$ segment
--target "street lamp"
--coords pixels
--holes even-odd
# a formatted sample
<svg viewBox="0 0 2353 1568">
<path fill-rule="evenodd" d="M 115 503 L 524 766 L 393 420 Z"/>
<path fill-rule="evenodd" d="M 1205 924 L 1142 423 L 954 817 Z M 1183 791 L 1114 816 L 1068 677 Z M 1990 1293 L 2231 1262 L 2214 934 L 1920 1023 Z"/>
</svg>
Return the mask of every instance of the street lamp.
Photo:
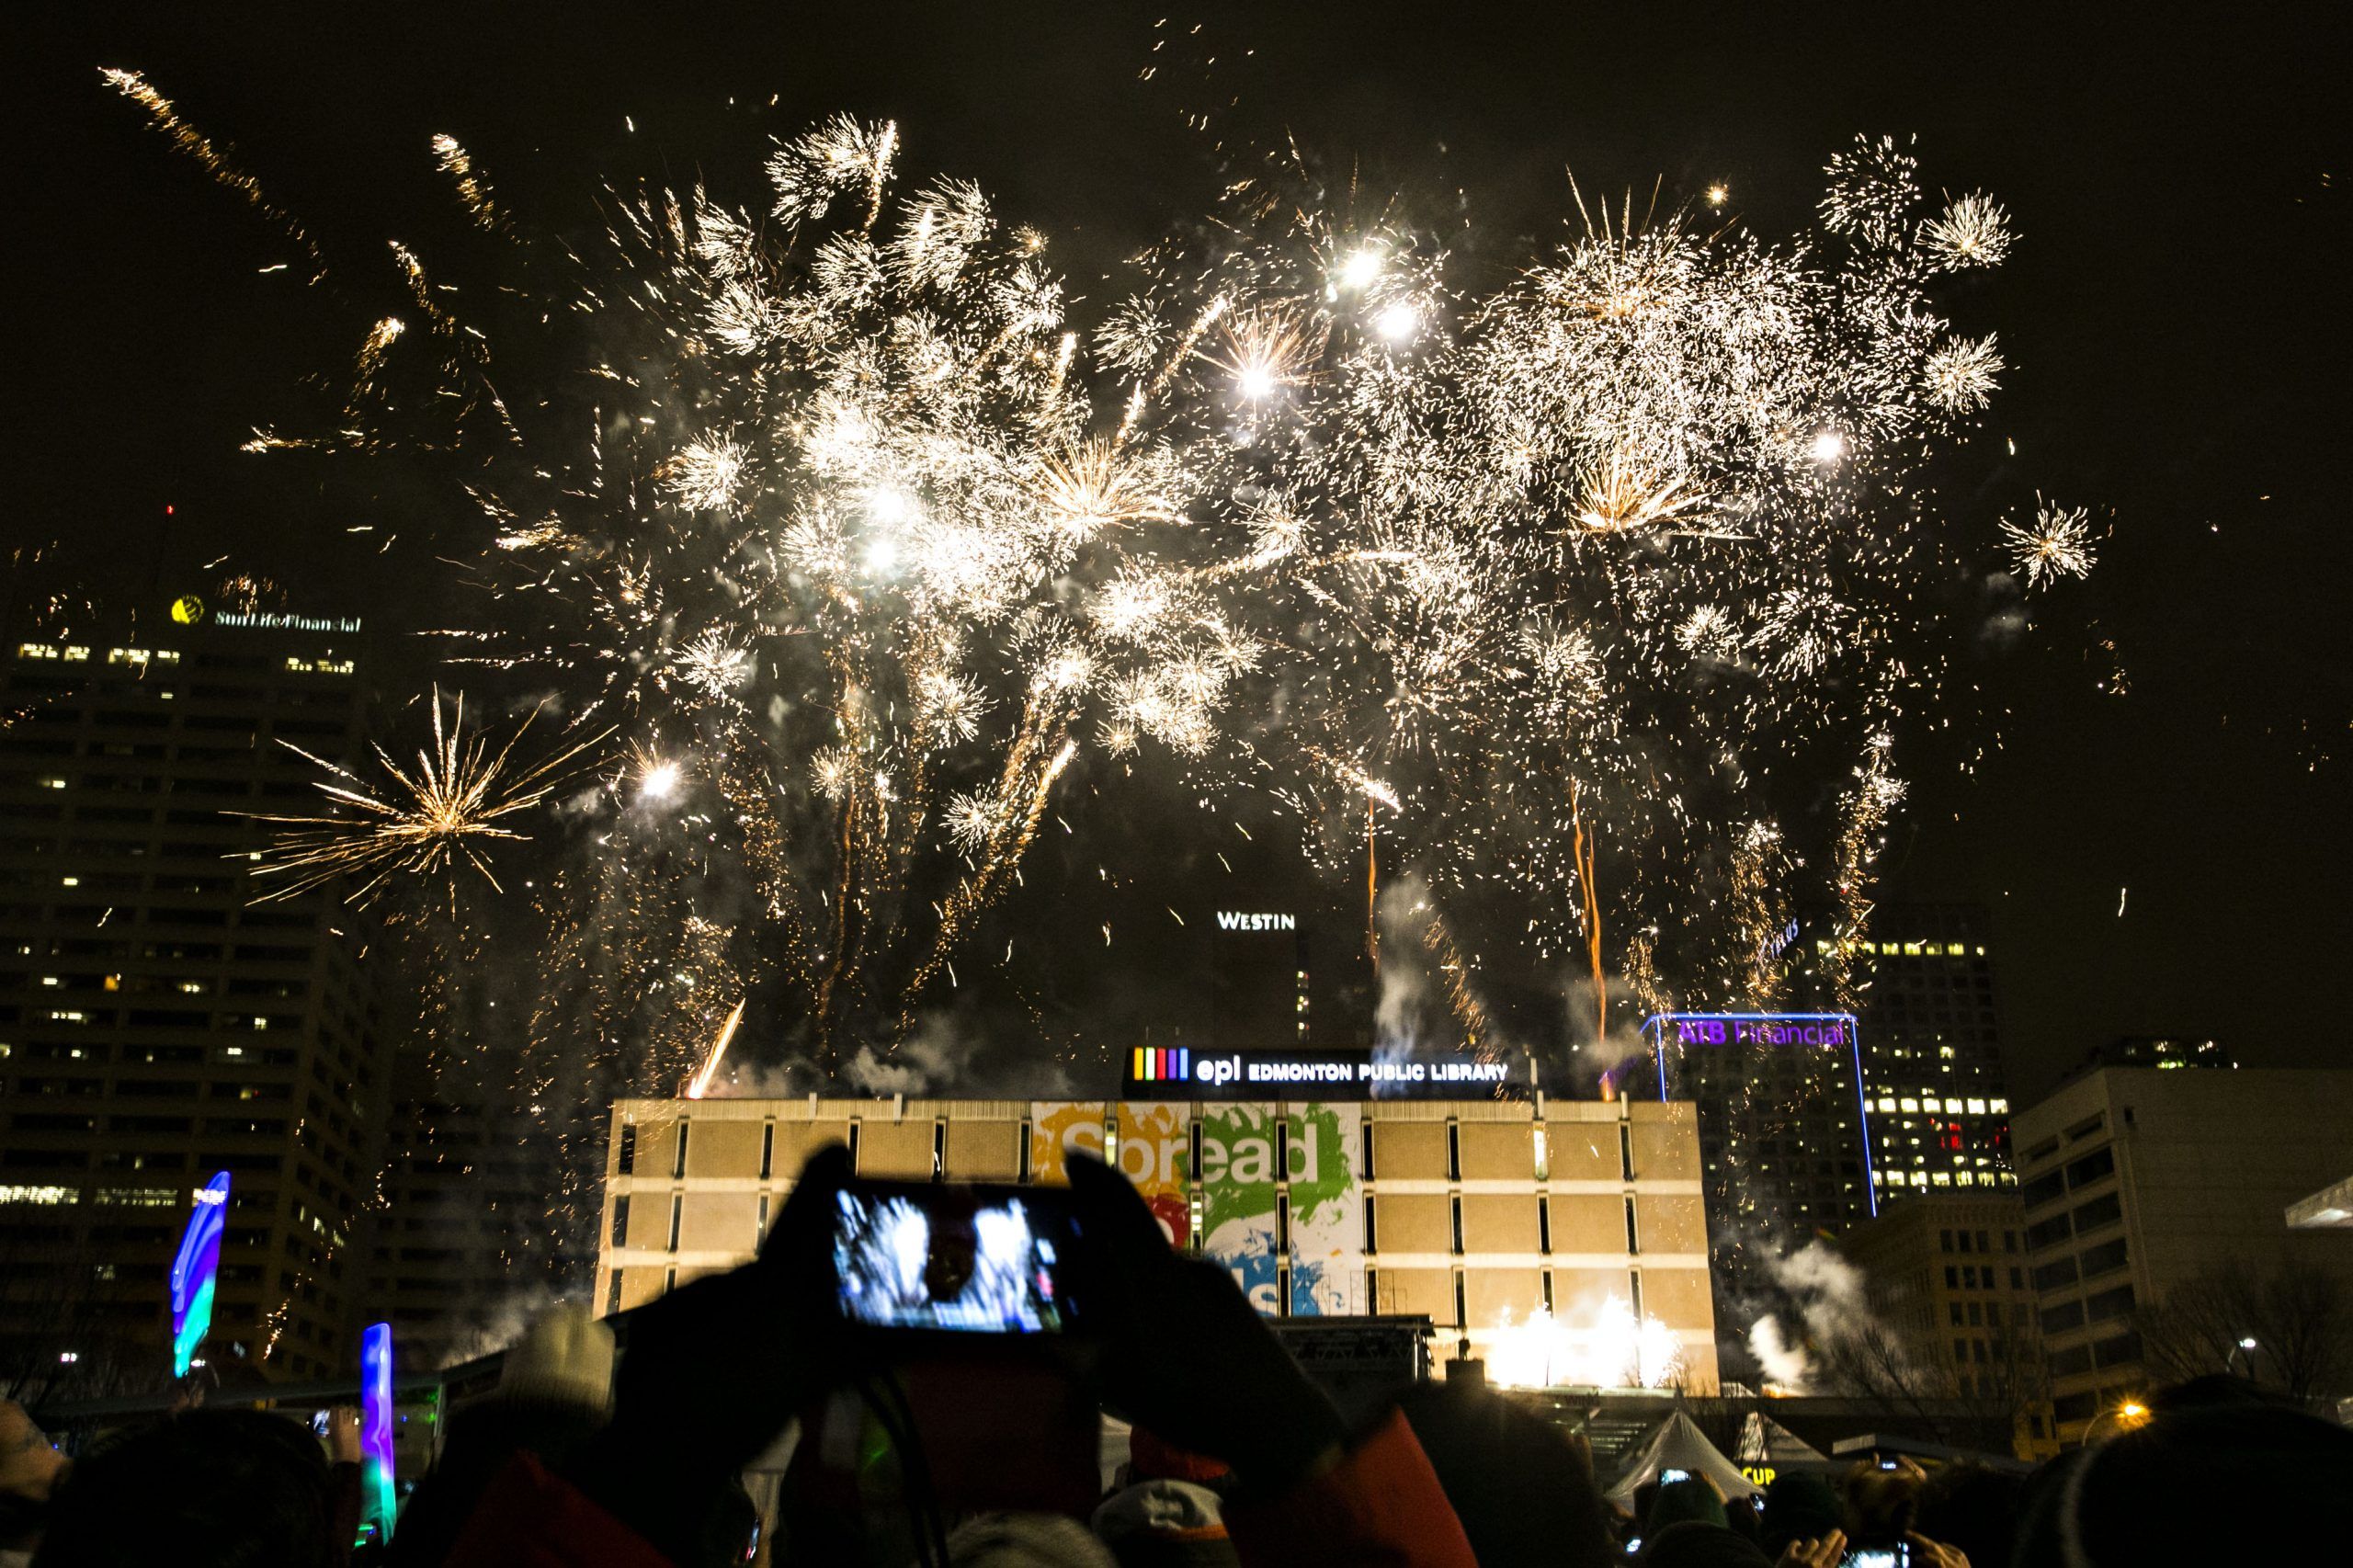
<svg viewBox="0 0 2353 1568">
<path fill-rule="evenodd" d="M 2103 1425 L 2111 1424 L 2115 1432 L 2132 1430 L 2145 1424 L 2151 1415 L 2146 1403 L 2135 1399 L 2128 1398 L 2113 1407 L 2102 1411 L 2087 1425 L 2081 1440 L 2083 1445 L 2088 1447 L 2100 1436 Z"/>
<path fill-rule="evenodd" d="M 2231 1371 L 2233 1360 L 2241 1353 L 2245 1353 L 2246 1377 L 2254 1381 L 2253 1353 L 2257 1347 L 2258 1341 L 2251 1336 L 2242 1336 L 2236 1342 L 2235 1348 L 2226 1355 L 2224 1370 L 2227 1375 Z"/>
</svg>

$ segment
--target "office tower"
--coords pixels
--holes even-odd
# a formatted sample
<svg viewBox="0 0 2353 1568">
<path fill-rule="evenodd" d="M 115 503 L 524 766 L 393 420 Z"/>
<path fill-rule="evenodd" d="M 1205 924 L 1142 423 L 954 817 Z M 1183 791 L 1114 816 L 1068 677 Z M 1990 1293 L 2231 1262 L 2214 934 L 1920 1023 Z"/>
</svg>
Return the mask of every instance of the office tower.
<svg viewBox="0 0 2353 1568">
<path fill-rule="evenodd" d="M 330 890 L 258 904 L 252 870 L 271 830 L 246 813 L 317 812 L 316 768 L 288 746 L 338 759 L 353 750 L 363 715 L 354 678 L 357 623 L 245 613 L 142 636 L 19 643 L 4 652 L 6 726 L 0 731 L 0 1342 L 57 1371 L 59 1387 L 151 1386 L 168 1371 L 167 1276 L 193 1193 L 219 1170 L 233 1178 L 210 1338 L 200 1354 L 216 1377 L 320 1378 L 357 1368 L 350 1246 L 373 1184 L 390 1070 L 347 911 Z"/>
<path fill-rule="evenodd" d="M 2342 1333 L 2342 1318 L 2294 1321 L 2294 1291 L 2274 1296 L 2269 1283 L 2293 1273 L 2319 1279 L 2313 1301 L 2353 1299 L 2353 1254 L 2341 1233 L 2292 1221 L 2317 1217 L 2290 1210 L 2346 1175 L 2347 1126 L 2353 1126 L 2353 1070 L 2194 1072 L 2106 1068 L 2070 1082 L 2018 1116 L 2019 1175 L 2027 1257 L 2063 1440 L 2102 1435 L 2154 1386 L 2186 1376 L 2230 1370 L 2279 1385 L 2297 1355 L 2290 1341 Z M 2324 1388 L 2305 1392 L 2344 1395 L 2353 1389 Z"/>
<path fill-rule="evenodd" d="M 1838 1248 L 1862 1273 L 1871 1313 L 1902 1352 L 1890 1359 L 1890 1379 L 1914 1398 L 1954 1403 L 2003 1431 L 2018 1458 L 2040 1460 L 2059 1451 L 2022 1239 L 2023 1213 L 2015 1192 L 1918 1194 L 1841 1236 Z"/>
<path fill-rule="evenodd" d="M 1886 904 L 1874 911 L 1869 935 L 1848 957 L 1858 995 L 1857 1024 L 1871 1143 L 1870 1162 L 1877 1205 L 1921 1192 L 1957 1192 L 2015 1185 L 2010 1161 L 2009 1101 L 2001 1061 L 1999 1017 L 1985 915 L 1970 904 Z M 1783 1006 L 1835 1008 L 1828 973 L 1833 927 L 1825 915 L 1800 917 L 1774 954 L 1759 954 L 1759 966 L 1773 965 Z"/>
</svg>

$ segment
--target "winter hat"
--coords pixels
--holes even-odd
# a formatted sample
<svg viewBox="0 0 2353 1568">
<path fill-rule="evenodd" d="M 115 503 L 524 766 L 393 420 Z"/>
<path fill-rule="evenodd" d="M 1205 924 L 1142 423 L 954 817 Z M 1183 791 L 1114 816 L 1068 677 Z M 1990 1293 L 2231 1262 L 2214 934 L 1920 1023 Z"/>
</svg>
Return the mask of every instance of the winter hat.
<svg viewBox="0 0 2353 1568">
<path fill-rule="evenodd" d="M 958 1526 L 948 1537 L 949 1561 L 953 1568 L 1119 1568 L 1108 1551 L 1079 1521 L 1063 1516 L 1040 1513 L 1001 1513 L 978 1516 Z"/>
<path fill-rule="evenodd" d="M 1761 1519 L 1760 1543 L 1768 1553 L 1778 1554 L 1793 1540 L 1821 1539 L 1844 1527 L 1844 1508 L 1834 1490 L 1818 1476 L 1794 1471 L 1779 1474 L 1767 1486 Z"/>
<path fill-rule="evenodd" d="M 610 1411 L 615 1338 L 609 1327 L 591 1316 L 585 1306 L 565 1302 L 540 1313 L 506 1353 L 501 1370 L 498 1397 L 505 1402 L 535 1403 L 578 1408 L 599 1415 Z"/>
<path fill-rule="evenodd" d="M 1726 1527 L 1697 1519 L 1686 1519 L 1669 1526 L 1646 1541 L 1637 1561 L 1644 1568 L 1771 1568 L 1771 1562 L 1760 1548 Z"/>
<path fill-rule="evenodd" d="M 1154 1479 L 1115 1493 L 1099 1506 L 1092 1518 L 1095 1532 L 1111 1550 L 1122 1568 L 1235 1568 L 1240 1560 L 1222 1521 L 1221 1498 L 1205 1487 L 1180 1481 Z"/>
</svg>

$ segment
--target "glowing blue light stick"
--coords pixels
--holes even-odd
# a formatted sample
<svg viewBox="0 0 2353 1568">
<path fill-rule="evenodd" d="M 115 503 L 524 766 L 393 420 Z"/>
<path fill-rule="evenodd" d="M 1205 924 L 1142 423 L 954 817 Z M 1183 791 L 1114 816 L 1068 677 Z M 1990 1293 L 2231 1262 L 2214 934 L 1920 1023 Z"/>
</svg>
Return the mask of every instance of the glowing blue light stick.
<svg viewBox="0 0 2353 1568">
<path fill-rule="evenodd" d="M 363 1459 L 362 1513 L 375 1523 L 377 1541 L 390 1540 L 396 1513 L 392 1412 L 392 1346 L 390 1323 L 377 1323 L 364 1328 L 361 1347 L 361 1443 Z"/>
<path fill-rule="evenodd" d="M 222 1170 L 193 1195 L 194 1205 L 171 1272 L 174 1377 L 185 1377 L 210 1326 L 217 1276 L 231 1183 L 230 1173 Z"/>
</svg>

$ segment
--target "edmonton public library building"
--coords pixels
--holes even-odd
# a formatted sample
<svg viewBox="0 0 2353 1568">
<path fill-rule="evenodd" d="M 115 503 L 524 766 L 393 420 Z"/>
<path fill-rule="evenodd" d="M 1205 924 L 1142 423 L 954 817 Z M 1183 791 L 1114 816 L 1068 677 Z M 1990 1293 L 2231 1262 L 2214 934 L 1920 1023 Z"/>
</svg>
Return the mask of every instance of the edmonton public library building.
<svg viewBox="0 0 2353 1568">
<path fill-rule="evenodd" d="M 748 1262 L 808 1155 L 829 1142 L 849 1145 L 859 1175 L 881 1178 L 1060 1184 L 1074 1149 L 1112 1161 L 1139 1188 L 1176 1244 L 1227 1267 L 1260 1312 L 1272 1317 L 1427 1316 L 1447 1353 L 1461 1340 L 1491 1361 L 1506 1329 L 1549 1312 L 1540 1375 L 1517 1381 L 1715 1391 L 1718 1377 L 1695 1110 L 1691 1103 L 1503 1096 L 1505 1067 L 1463 1057 L 1392 1063 L 1362 1051 L 1227 1054 L 1137 1050 L 1124 1067 L 1121 1099 L 1096 1101 L 821 1097 L 621 1099 L 612 1112 L 596 1301 L 608 1314 L 642 1305 L 684 1280 Z"/>
</svg>

